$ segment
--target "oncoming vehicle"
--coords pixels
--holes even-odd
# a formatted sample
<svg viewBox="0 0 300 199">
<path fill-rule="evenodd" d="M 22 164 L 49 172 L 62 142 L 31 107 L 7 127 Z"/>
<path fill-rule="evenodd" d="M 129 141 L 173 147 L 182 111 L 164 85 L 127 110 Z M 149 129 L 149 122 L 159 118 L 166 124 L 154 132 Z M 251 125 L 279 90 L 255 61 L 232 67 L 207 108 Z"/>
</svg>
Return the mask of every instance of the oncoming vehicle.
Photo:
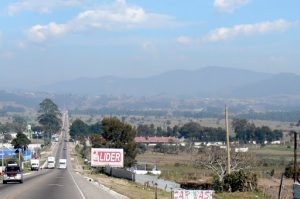
<svg viewBox="0 0 300 199">
<path fill-rule="evenodd" d="M 18 164 L 14 162 L 15 163 L 8 163 L 8 164 L 5 169 L 3 175 L 3 184 L 7 184 L 7 182 L 16 182 L 23 183 L 23 174 L 21 169 L 18 165 Z"/>
</svg>

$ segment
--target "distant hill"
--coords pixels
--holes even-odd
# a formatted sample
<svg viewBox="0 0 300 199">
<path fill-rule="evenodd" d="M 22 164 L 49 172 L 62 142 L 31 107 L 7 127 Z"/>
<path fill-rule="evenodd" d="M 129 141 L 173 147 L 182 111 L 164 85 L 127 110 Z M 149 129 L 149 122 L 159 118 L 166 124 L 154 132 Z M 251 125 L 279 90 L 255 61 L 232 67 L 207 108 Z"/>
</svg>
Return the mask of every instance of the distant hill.
<svg viewBox="0 0 300 199">
<path fill-rule="evenodd" d="M 193 71 L 181 70 L 171 71 L 155 76 L 144 78 L 122 78 L 110 76 L 95 78 L 81 78 L 70 81 L 66 81 L 42 87 L 37 91 L 24 91 L 19 90 L 11 91 L 0 91 L 0 113 L 21 111 L 26 107 L 38 109 L 40 102 L 47 97 L 53 99 L 61 108 L 90 110 L 91 109 L 101 109 L 100 113 L 111 113 L 130 110 L 139 110 L 144 111 L 150 109 L 155 112 L 163 109 L 168 111 L 201 109 L 218 110 L 213 112 L 222 112 L 225 104 L 230 104 L 231 112 L 242 113 L 247 113 L 249 110 L 261 112 L 270 111 L 290 111 L 299 110 L 300 106 L 300 75 L 285 73 L 277 74 L 261 73 L 252 71 L 229 68 L 215 67 L 208 67 Z"/>
<path fill-rule="evenodd" d="M 277 76 L 272 74 L 255 72 L 246 70 L 218 67 L 208 67 L 193 71 L 179 70 L 167 72 L 160 75 L 143 78 L 122 78 L 110 76 L 95 78 L 84 78 L 67 81 L 42 87 L 43 91 L 58 93 L 86 94 L 91 95 L 114 95 L 118 96 L 122 95 L 139 96 L 151 96 L 155 95 L 170 96 L 179 96 L 190 97 L 194 96 L 201 97 L 233 97 L 231 96 L 247 97 L 251 92 L 251 96 L 256 96 L 262 91 L 262 87 L 256 90 L 255 86 L 265 81 L 271 80 Z M 270 84 L 260 85 L 271 87 L 273 91 L 278 86 L 276 80 L 270 82 Z M 295 80 L 289 81 L 292 85 L 297 78 L 300 82 L 300 76 L 294 75 Z M 284 92 L 284 87 L 289 87 L 288 83 L 281 86 Z M 254 89 L 247 92 L 245 92 L 244 88 Z M 270 88 L 264 88 L 269 90 Z"/>
<path fill-rule="evenodd" d="M 299 96 L 300 94 L 300 76 L 298 75 L 286 73 L 281 73 L 283 74 L 272 75 L 271 77 L 245 86 L 242 86 L 234 91 L 233 96 L 238 97 L 267 97 L 280 96 Z"/>
</svg>

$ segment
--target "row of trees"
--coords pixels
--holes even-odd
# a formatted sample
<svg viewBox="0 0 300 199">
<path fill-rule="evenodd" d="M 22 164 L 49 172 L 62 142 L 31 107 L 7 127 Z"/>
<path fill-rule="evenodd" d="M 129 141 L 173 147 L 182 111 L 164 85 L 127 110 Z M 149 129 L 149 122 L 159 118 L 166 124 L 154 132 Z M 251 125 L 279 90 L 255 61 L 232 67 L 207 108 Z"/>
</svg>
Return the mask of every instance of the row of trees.
<svg viewBox="0 0 300 199">
<path fill-rule="evenodd" d="M 154 124 L 146 125 L 148 124 L 141 124 L 137 126 L 137 130 L 138 136 L 143 136 L 147 137 L 154 136 L 173 136 L 178 137 L 179 135 L 179 128 L 176 124 L 174 127 L 167 126 L 166 130 L 161 127 L 155 127 Z"/>
<path fill-rule="evenodd" d="M 235 139 L 239 141 L 244 143 L 248 143 L 250 141 L 256 141 L 256 143 L 263 144 L 265 140 L 266 141 L 270 142 L 276 140 L 280 140 L 282 137 L 282 131 L 276 130 L 271 130 L 268 126 L 256 127 L 253 123 L 249 123 L 246 119 L 233 119 L 232 124 L 232 126 L 236 135 Z"/>
<path fill-rule="evenodd" d="M 184 137 L 189 139 L 193 141 L 205 141 L 203 142 L 212 141 L 225 141 L 226 136 L 225 135 L 225 130 L 221 128 L 205 127 L 201 126 L 199 123 L 193 122 L 189 122 L 181 127 L 180 129 L 179 127 L 179 133 L 180 137 Z"/>
<path fill-rule="evenodd" d="M 103 133 L 103 129 L 102 122 L 97 122 L 94 124 L 89 125 L 83 121 L 79 119 L 75 119 L 77 120 L 73 121 L 71 126 L 70 127 L 70 136 L 74 139 L 81 136 L 86 137 L 92 135 L 100 135 Z"/>
<path fill-rule="evenodd" d="M 156 127 L 152 124 L 148 125 L 142 124 L 137 127 L 137 132 L 139 136 L 168 136 L 183 137 L 189 139 L 193 141 L 201 141 L 205 142 L 212 141 L 225 141 L 225 133 L 226 133 L 224 129 L 219 127 L 218 128 L 208 127 L 201 126 L 199 123 L 193 122 L 189 122 L 180 127 L 176 125 L 173 127 L 167 127 L 165 131 L 160 127 Z M 255 141 L 261 144 L 265 141 L 270 142 L 276 140 L 280 140 L 282 137 L 282 131 L 278 130 L 271 130 L 268 126 L 257 127 L 253 124 L 244 119 L 233 119 L 232 123 L 232 127 L 236 135 L 231 138 L 244 143 L 248 143 L 250 141 Z"/>
<path fill-rule="evenodd" d="M 137 130 L 138 135 L 141 136 L 167 136 L 182 137 L 195 141 L 224 141 L 225 139 L 225 131 L 221 128 L 204 127 L 199 124 L 200 123 L 193 122 L 189 122 L 180 127 L 176 125 L 173 127 L 168 126 L 165 130 L 160 127 L 155 128 L 153 124 L 147 125 L 141 124 L 143 125 L 138 125 Z"/>
</svg>

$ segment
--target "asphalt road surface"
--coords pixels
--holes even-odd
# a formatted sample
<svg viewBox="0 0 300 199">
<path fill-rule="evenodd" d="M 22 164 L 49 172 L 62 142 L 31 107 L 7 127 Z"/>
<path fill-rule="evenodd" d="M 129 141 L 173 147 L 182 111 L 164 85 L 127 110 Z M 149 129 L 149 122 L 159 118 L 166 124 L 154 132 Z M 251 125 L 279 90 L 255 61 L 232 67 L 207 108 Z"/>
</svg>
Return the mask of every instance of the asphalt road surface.
<svg viewBox="0 0 300 199">
<path fill-rule="evenodd" d="M 72 168 L 70 158 L 68 152 L 68 143 L 64 141 L 64 134 L 58 144 L 56 155 L 56 165 L 60 158 L 67 159 L 67 169 L 45 169 L 38 171 L 33 171 L 28 175 L 24 176 L 24 184 L 13 183 L 5 184 L 0 184 L 0 199 L 97 199 L 116 199 L 121 197 L 119 196 L 113 195 L 101 189 L 90 182 L 81 176 L 75 173 Z M 66 115 L 65 117 L 64 115 L 65 121 L 68 119 Z M 65 124 L 68 122 L 63 122 Z"/>
</svg>

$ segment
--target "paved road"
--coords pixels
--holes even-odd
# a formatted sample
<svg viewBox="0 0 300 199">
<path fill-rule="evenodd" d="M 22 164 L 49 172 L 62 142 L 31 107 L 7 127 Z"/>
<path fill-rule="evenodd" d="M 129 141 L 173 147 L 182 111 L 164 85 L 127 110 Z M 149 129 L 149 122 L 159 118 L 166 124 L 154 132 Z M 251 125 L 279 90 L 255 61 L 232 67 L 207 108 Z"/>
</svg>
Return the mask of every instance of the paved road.
<svg viewBox="0 0 300 199">
<path fill-rule="evenodd" d="M 114 196 L 102 190 L 101 189 L 74 172 L 72 168 L 70 158 L 68 152 L 67 142 L 64 141 L 64 134 L 59 143 L 56 154 L 56 162 L 58 162 L 59 158 L 63 158 L 67 159 L 68 164 L 66 169 L 44 169 L 36 172 L 32 172 L 28 175 L 24 176 L 24 184 L 0 184 L 0 198 L 3 199 L 97 199 L 112 199 L 121 198 L 118 196 Z M 68 119 L 67 115 L 63 115 L 66 121 Z M 62 123 L 66 124 L 69 122 L 64 122 Z"/>
</svg>

